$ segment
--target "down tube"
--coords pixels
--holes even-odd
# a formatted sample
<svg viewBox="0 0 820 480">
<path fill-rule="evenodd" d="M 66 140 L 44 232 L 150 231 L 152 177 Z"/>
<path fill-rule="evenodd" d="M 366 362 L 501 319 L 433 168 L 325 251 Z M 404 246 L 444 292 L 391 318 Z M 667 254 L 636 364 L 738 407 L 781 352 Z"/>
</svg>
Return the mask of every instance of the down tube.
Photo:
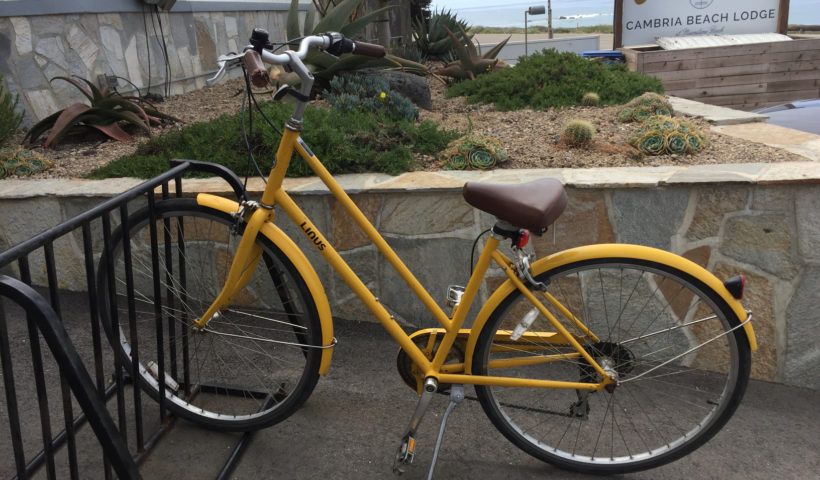
<svg viewBox="0 0 820 480">
<path fill-rule="evenodd" d="M 398 324 L 390 314 L 341 257 L 284 190 L 280 189 L 275 192 L 275 202 L 286 212 L 289 217 L 313 243 L 316 248 L 376 317 L 388 332 L 408 354 L 414 362 L 427 372 L 431 370 L 431 363 Z"/>
</svg>

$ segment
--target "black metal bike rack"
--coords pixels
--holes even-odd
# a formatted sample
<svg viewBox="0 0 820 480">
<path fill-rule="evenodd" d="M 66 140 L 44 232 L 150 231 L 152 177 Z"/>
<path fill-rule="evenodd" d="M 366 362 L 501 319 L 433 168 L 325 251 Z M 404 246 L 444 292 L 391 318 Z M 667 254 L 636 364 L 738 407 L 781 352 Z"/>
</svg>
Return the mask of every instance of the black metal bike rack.
<svg viewBox="0 0 820 480">
<path fill-rule="evenodd" d="M 12 478 L 27 479 L 45 467 L 46 478 L 140 478 L 138 466 L 176 422 L 162 402 L 142 402 L 144 394 L 137 384 L 130 388 L 128 374 L 101 328 L 98 295 L 111 295 L 116 286 L 111 281 L 105 292 L 98 291 L 96 264 L 98 259 L 112 252 L 111 237 L 117 222 L 127 225 L 134 204 L 145 205 L 153 212 L 157 198 L 182 197 L 182 175 L 195 170 L 222 177 L 230 184 L 238 198 L 246 200 L 247 194 L 239 178 L 220 165 L 175 159 L 170 170 L 83 213 L 0 253 L 0 365 L 3 379 L 0 411 L 5 411 L 6 428 L 0 423 L 0 452 L 4 451 L 2 445 L 11 445 L 9 454 L 14 460 Z M 67 293 L 60 289 L 60 268 L 85 269 L 85 294 Z M 77 259 L 69 266 L 55 258 L 56 242 L 76 242 L 82 249 L 82 263 Z M 238 462 L 252 434 L 248 433 L 241 437 L 217 478 L 226 478 Z M 61 303 L 70 294 L 72 303 L 84 298 L 87 311 L 83 319 L 62 317 Z M 32 265 L 45 272 L 46 285 L 32 286 Z M 89 424 L 94 436 L 85 433 L 82 426 Z M 109 412 L 110 403 L 115 403 L 115 420 Z M 84 453 L 95 444 L 99 454 Z M 89 472 L 90 467 L 102 469 L 102 474 Z M 59 406 L 48 400 L 60 397 Z M 41 349 L 41 338 L 45 341 L 46 349 Z M 22 402 L 27 397 L 37 401 Z M 146 423 L 152 430 L 146 434 Z M 78 339 L 84 344 L 77 349 Z"/>
</svg>

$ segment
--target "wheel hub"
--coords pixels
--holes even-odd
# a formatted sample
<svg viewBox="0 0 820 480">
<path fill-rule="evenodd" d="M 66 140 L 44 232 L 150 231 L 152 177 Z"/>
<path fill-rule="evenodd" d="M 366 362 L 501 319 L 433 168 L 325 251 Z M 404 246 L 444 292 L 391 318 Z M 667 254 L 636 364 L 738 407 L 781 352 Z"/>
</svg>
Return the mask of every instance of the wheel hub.
<svg viewBox="0 0 820 480">
<path fill-rule="evenodd" d="M 624 379 L 631 372 L 634 367 L 634 356 L 628 348 L 613 342 L 598 342 L 586 345 L 584 349 L 604 370 L 609 376 L 616 380 Z M 582 382 L 595 382 L 600 381 L 598 373 L 590 363 L 583 360 L 580 366 Z"/>
</svg>

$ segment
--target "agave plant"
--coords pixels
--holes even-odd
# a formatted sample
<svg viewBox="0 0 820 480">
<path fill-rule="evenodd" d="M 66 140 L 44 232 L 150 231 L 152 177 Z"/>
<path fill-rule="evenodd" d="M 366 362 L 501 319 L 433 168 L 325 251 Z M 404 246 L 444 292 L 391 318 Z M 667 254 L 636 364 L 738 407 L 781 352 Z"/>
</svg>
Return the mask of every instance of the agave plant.
<svg viewBox="0 0 820 480">
<path fill-rule="evenodd" d="M 476 47 L 461 25 L 458 25 L 462 37 L 467 39 L 464 43 L 446 26 L 442 27 L 448 33 L 450 40 L 458 55 L 459 60 L 451 62 L 434 72 L 435 74 L 453 78 L 457 80 L 472 79 L 481 74 L 506 68 L 508 65 L 501 60 L 496 58 L 509 39 L 509 37 L 495 46 L 483 55 L 479 55 Z"/>
<path fill-rule="evenodd" d="M 337 31 L 348 37 L 352 37 L 359 33 L 367 24 L 379 18 L 381 14 L 396 6 L 383 7 L 351 20 L 351 15 L 361 4 L 363 0 L 342 0 L 326 6 L 325 14 L 316 22 L 317 10 L 312 6 L 308 10 L 302 27 L 299 23 L 298 0 L 292 0 L 287 21 L 287 37 L 293 39 L 308 35 L 333 31 Z M 316 93 L 328 87 L 330 79 L 341 73 L 366 68 L 394 68 L 422 75 L 429 73 L 429 69 L 421 64 L 389 54 L 382 58 L 375 58 L 346 54 L 338 58 L 319 52 L 310 52 L 303 62 L 311 70 L 317 82 Z M 281 72 L 271 75 L 282 83 L 295 84 L 299 80 L 295 74 L 285 74 Z"/>
<path fill-rule="evenodd" d="M 160 124 L 162 120 L 178 120 L 157 110 L 151 105 L 143 100 L 133 96 L 124 96 L 109 90 L 107 86 L 99 88 L 91 82 L 78 76 L 71 77 L 55 77 L 51 80 L 61 80 L 69 82 L 81 91 L 91 104 L 76 103 L 45 118 L 33 126 L 24 138 L 27 143 L 34 142 L 48 131 L 44 144 L 46 148 L 56 146 L 71 130 L 84 129 L 95 129 L 114 139 L 121 141 L 129 141 L 133 138 L 122 128 L 121 124 L 132 125 L 150 134 L 151 124 Z"/>
<path fill-rule="evenodd" d="M 459 43 L 464 43 L 472 39 L 472 35 L 466 36 L 462 32 L 466 31 L 467 24 L 459 19 L 449 11 L 436 12 L 427 22 L 419 19 L 413 22 L 413 35 L 415 43 L 424 58 L 428 60 L 437 60 L 449 62 L 458 57 L 450 37 L 444 27 L 451 31 L 456 31 Z"/>
</svg>

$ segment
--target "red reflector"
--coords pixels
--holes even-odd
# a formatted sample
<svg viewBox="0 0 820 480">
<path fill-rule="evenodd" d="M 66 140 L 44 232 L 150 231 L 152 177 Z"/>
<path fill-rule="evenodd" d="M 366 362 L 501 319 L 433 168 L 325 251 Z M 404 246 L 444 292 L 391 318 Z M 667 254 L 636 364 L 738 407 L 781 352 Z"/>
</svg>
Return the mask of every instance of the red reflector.
<svg viewBox="0 0 820 480">
<path fill-rule="evenodd" d="M 525 229 L 521 229 L 519 232 L 516 243 L 516 248 L 521 248 L 525 247 L 528 243 L 530 238 L 530 232 Z"/>
</svg>

